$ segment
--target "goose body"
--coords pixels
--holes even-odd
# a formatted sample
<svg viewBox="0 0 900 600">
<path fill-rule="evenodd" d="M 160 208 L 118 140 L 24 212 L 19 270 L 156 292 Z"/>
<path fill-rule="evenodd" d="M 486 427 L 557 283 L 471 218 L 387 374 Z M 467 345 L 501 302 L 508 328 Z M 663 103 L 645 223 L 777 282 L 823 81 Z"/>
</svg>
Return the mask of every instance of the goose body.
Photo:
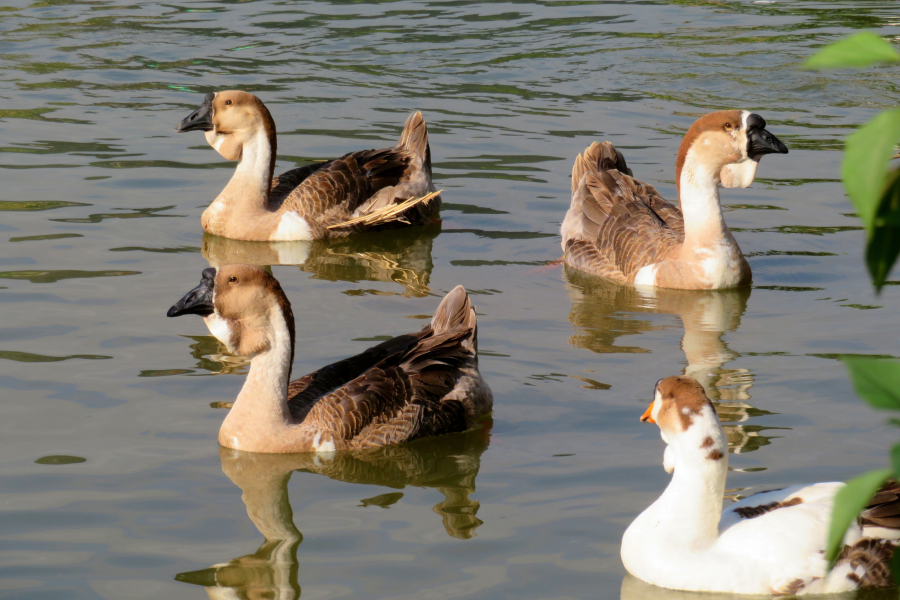
<svg viewBox="0 0 900 600">
<path fill-rule="evenodd" d="M 491 411 L 493 395 L 478 371 L 476 317 L 465 290 L 459 285 L 443 299 L 430 323 L 419 332 L 395 337 L 352 357 L 327 366 L 293 381 L 289 381 L 294 348 L 294 320 L 290 304 L 276 279 L 261 269 L 243 264 L 204 269 L 202 281 L 167 312 L 170 317 L 193 313 L 202 315 L 211 333 L 233 352 L 251 357 L 250 371 L 242 389 L 219 432 L 220 445 L 245 451 L 270 453 L 325 452 L 392 445 L 424 437 L 467 430 Z"/>
<path fill-rule="evenodd" d="M 744 111 L 720 111 L 703 116 L 694 123 L 681 143 L 675 165 L 680 207 L 663 199 L 654 187 L 634 179 L 621 153 L 609 142 L 595 143 L 575 159 L 572 175 L 572 202 L 561 228 L 564 262 L 571 267 L 621 283 L 684 289 L 722 289 L 748 285 L 751 280 L 750 268 L 724 220 L 717 187 L 746 187 L 752 183 L 759 160 L 767 153 L 787 153 L 787 148 L 768 131 L 763 117 Z"/>
<path fill-rule="evenodd" d="M 277 144 L 275 124 L 266 106 L 254 95 L 239 91 L 224 91 L 207 95 L 202 105 L 179 123 L 176 132 L 203 130 L 208 142 L 225 159 L 239 161 L 236 171 L 226 187 L 203 213 L 201 220 L 204 231 L 218 236 L 247 241 L 293 241 L 340 237 L 358 231 L 430 223 L 437 215 L 441 204 L 431 179 L 431 164 L 427 128 L 420 112 L 414 113 L 407 119 L 398 145 L 393 148 L 353 152 L 336 159 L 293 169 L 274 178 Z"/>
<path fill-rule="evenodd" d="M 621 553 L 626 569 L 636 577 L 657 586 L 679 590 L 776 595 L 794 595 L 837 592 L 892 585 L 889 564 L 900 530 L 900 488 L 894 481 L 884 486 L 845 537 L 845 546 L 834 570 L 828 573 L 824 552 L 834 496 L 844 483 L 822 483 L 794 486 L 774 491 L 754 494 L 721 510 L 728 466 L 728 444 L 713 407 L 699 383 L 688 377 L 668 377 L 657 384 L 654 401 L 641 420 L 658 424 L 667 446 L 663 465 L 674 476 L 662 496 L 635 519 L 624 534 Z"/>
</svg>

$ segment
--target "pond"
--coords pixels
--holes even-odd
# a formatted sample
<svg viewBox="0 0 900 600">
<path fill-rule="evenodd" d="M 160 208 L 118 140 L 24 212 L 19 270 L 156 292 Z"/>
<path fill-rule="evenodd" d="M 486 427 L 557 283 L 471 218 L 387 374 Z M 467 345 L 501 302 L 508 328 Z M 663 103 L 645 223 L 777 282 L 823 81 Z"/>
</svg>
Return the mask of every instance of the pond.
<svg viewBox="0 0 900 600">
<path fill-rule="evenodd" d="M 864 235 L 839 182 L 842 139 L 878 109 L 900 103 L 895 69 L 811 73 L 797 67 L 820 46 L 858 29 L 897 34 L 897 5 L 881 1 L 472 2 L 463 0 L 374 2 L 192 1 L 174 4 L 104 0 L 7 0 L 0 9 L 0 298 L 4 316 L 0 329 L 0 597 L 22 599 L 223 598 L 303 598 L 488 599 L 660 598 L 660 592 L 626 577 L 618 554 L 622 532 L 667 484 L 658 430 L 638 421 L 661 377 L 688 372 L 703 382 L 725 422 L 732 452 L 729 493 L 810 481 L 842 480 L 883 464 L 895 432 L 854 396 L 838 354 L 897 355 L 899 293 L 893 285 L 875 297 L 862 261 Z M 242 384 L 248 362 L 225 352 L 197 318 L 166 319 L 166 309 L 197 283 L 203 267 L 238 258 L 271 266 L 293 304 L 299 334 L 293 373 L 303 374 L 390 336 L 418 330 L 450 288 L 465 285 L 478 308 L 481 369 L 496 395 L 492 422 L 482 430 L 381 451 L 318 460 L 312 456 L 257 456 L 219 449 L 217 429 Z M 765 157 L 750 189 L 723 191 L 726 218 L 754 270 L 753 289 L 717 293 L 641 292 L 580 276 L 556 264 L 574 157 L 596 139 L 613 141 L 638 177 L 675 199 L 674 162 L 680 138 L 697 115 L 726 107 L 760 112 L 791 153 Z M 234 170 L 195 133 L 176 134 L 173 127 L 212 90 L 252 90 L 266 102 L 280 130 L 277 172 L 349 151 L 394 145 L 407 114 L 419 108 L 428 122 L 436 185 L 445 191 L 441 223 L 427 228 L 292 246 L 287 252 L 203 236 L 199 216 Z"/>
</svg>

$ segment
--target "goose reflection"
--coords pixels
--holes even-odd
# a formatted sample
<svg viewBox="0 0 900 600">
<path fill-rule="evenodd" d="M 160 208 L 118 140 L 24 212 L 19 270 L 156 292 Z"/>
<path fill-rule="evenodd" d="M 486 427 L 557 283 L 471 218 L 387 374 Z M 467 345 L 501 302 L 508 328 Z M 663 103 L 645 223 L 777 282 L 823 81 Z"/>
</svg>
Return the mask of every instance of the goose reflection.
<svg viewBox="0 0 900 600">
<path fill-rule="evenodd" d="M 674 290 L 658 288 L 640 288 L 620 285 L 567 268 L 563 271 L 572 304 L 569 320 L 577 331 L 568 340 L 571 345 L 588 349 L 598 353 L 645 353 L 650 351 L 640 347 L 615 345 L 620 337 L 661 330 L 668 327 L 651 318 L 641 318 L 641 313 L 678 315 L 685 327 L 681 347 L 688 362 L 683 372 L 699 381 L 716 407 L 729 441 L 730 450 L 735 453 L 749 452 L 769 444 L 773 437 L 764 432 L 783 428 L 766 427 L 745 423 L 751 418 L 773 413 L 756 408 L 749 403 L 753 377 L 748 369 L 723 367 L 741 355 L 728 347 L 723 338 L 725 333 L 737 330 L 751 292 L 750 287 L 727 290 L 708 291 Z"/>
<path fill-rule="evenodd" d="M 475 492 L 475 479 L 480 467 L 480 457 L 489 444 L 490 421 L 481 428 L 467 432 L 363 451 L 338 452 L 330 456 L 319 454 L 263 454 L 220 448 L 223 472 L 241 489 L 248 516 L 266 540 L 255 552 L 203 570 L 181 573 L 174 578 L 178 581 L 203 586 L 210 600 L 260 599 L 295 600 L 301 596 L 297 551 L 303 537 L 294 524 L 287 486 L 293 472 L 317 473 L 339 481 L 402 489 L 407 486 L 436 488 L 444 498 L 433 509 L 440 517 L 448 536 L 463 540 L 473 538 L 482 521 L 476 517 L 480 504 L 469 496 Z M 361 499 L 360 505 L 389 507 L 403 497 L 402 491 Z"/>
<path fill-rule="evenodd" d="M 425 297 L 430 291 L 428 286 L 433 264 L 431 255 L 433 240 L 440 232 L 440 222 L 425 227 L 370 233 L 329 240 L 286 242 L 246 242 L 205 234 L 202 241 L 201 252 L 212 267 L 229 264 L 276 265 L 297 265 L 302 271 L 309 272 L 316 279 L 353 282 L 368 281 L 395 282 L 403 288 L 401 295 L 408 297 Z M 368 290 L 348 290 L 349 294 L 363 294 L 367 293 L 390 294 L 390 292 L 375 292 Z"/>
</svg>

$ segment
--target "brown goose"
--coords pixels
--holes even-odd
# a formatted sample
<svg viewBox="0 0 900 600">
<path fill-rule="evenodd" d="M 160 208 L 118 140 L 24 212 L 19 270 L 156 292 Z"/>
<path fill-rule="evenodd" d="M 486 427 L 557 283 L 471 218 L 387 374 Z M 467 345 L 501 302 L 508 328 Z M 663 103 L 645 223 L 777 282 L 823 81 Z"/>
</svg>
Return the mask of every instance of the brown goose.
<svg viewBox="0 0 900 600">
<path fill-rule="evenodd" d="M 765 129 L 764 118 L 746 111 L 720 111 L 702 116 L 690 128 L 681 143 L 676 162 L 676 179 L 680 208 L 664 200 L 654 187 L 633 179 L 622 154 L 609 142 L 595 143 L 576 158 L 572 176 L 572 202 L 561 228 L 565 264 L 572 267 L 622 283 L 684 289 L 721 289 L 749 285 L 751 277 L 750 267 L 724 221 L 717 187 L 747 187 L 752 183 L 759 160 L 767 153 L 788 153 L 787 147 Z"/>
<path fill-rule="evenodd" d="M 377 447 L 469 429 L 492 409 L 492 393 L 478 371 L 476 316 L 462 285 L 447 293 L 430 323 L 419 332 L 395 337 L 352 357 L 324 367 L 289 383 L 294 347 L 294 319 L 289 302 L 276 279 L 260 268 L 244 264 L 204 269 L 201 283 L 167 311 L 169 317 L 191 314 L 202 315 L 211 333 L 233 352 L 251 357 L 249 376 L 219 432 L 220 445 L 246 451 L 271 453 L 320 452 Z"/>
<path fill-rule="evenodd" d="M 227 186 L 204 212 L 201 220 L 204 231 L 219 236 L 248 241 L 290 241 L 340 237 L 358 231 L 429 223 L 438 215 L 441 201 L 431 180 L 431 165 L 427 129 L 421 113 L 416 112 L 407 119 L 398 144 L 395 148 L 354 152 L 337 159 L 294 169 L 273 178 L 277 148 L 275 123 L 265 105 L 254 95 L 240 91 L 224 91 L 206 95 L 202 105 L 178 124 L 177 132 L 203 130 L 209 144 L 226 159 L 239 161 L 236 171 Z"/>
</svg>

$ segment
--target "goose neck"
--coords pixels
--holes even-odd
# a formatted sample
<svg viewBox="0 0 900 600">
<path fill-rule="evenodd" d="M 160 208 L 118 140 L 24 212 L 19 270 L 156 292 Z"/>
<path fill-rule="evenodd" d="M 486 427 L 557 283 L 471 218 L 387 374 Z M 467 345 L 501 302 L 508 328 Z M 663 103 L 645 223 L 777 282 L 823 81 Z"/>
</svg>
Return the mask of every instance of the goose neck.
<svg viewBox="0 0 900 600">
<path fill-rule="evenodd" d="M 269 134 L 261 127 L 241 146 L 241 154 L 238 165 L 231 179 L 219 197 L 239 205 L 243 208 L 258 211 L 267 209 L 270 189 L 273 177 L 275 158 L 275 145 Z"/>
<path fill-rule="evenodd" d="M 685 237 L 684 248 L 693 249 L 715 245 L 733 240 L 723 216 L 718 188 L 719 180 L 719 170 L 691 161 L 689 157 L 680 173 L 679 188 L 679 198 L 684 219 Z"/>
<path fill-rule="evenodd" d="M 278 310 L 273 310 L 274 317 L 270 319 L 267 327 L 260 333 L 269 339 L 266 349 L 252 356 L 248 376 L 220 431 L 220 442 L 228 447 L 253 451 L 277 438 L 268 436 L 284 436 L 284 430 L 292 424 L 291 416 L 287 401 L 287 390 L 293 353 L 291 336 L 284 317 Z"/>
</svg>

